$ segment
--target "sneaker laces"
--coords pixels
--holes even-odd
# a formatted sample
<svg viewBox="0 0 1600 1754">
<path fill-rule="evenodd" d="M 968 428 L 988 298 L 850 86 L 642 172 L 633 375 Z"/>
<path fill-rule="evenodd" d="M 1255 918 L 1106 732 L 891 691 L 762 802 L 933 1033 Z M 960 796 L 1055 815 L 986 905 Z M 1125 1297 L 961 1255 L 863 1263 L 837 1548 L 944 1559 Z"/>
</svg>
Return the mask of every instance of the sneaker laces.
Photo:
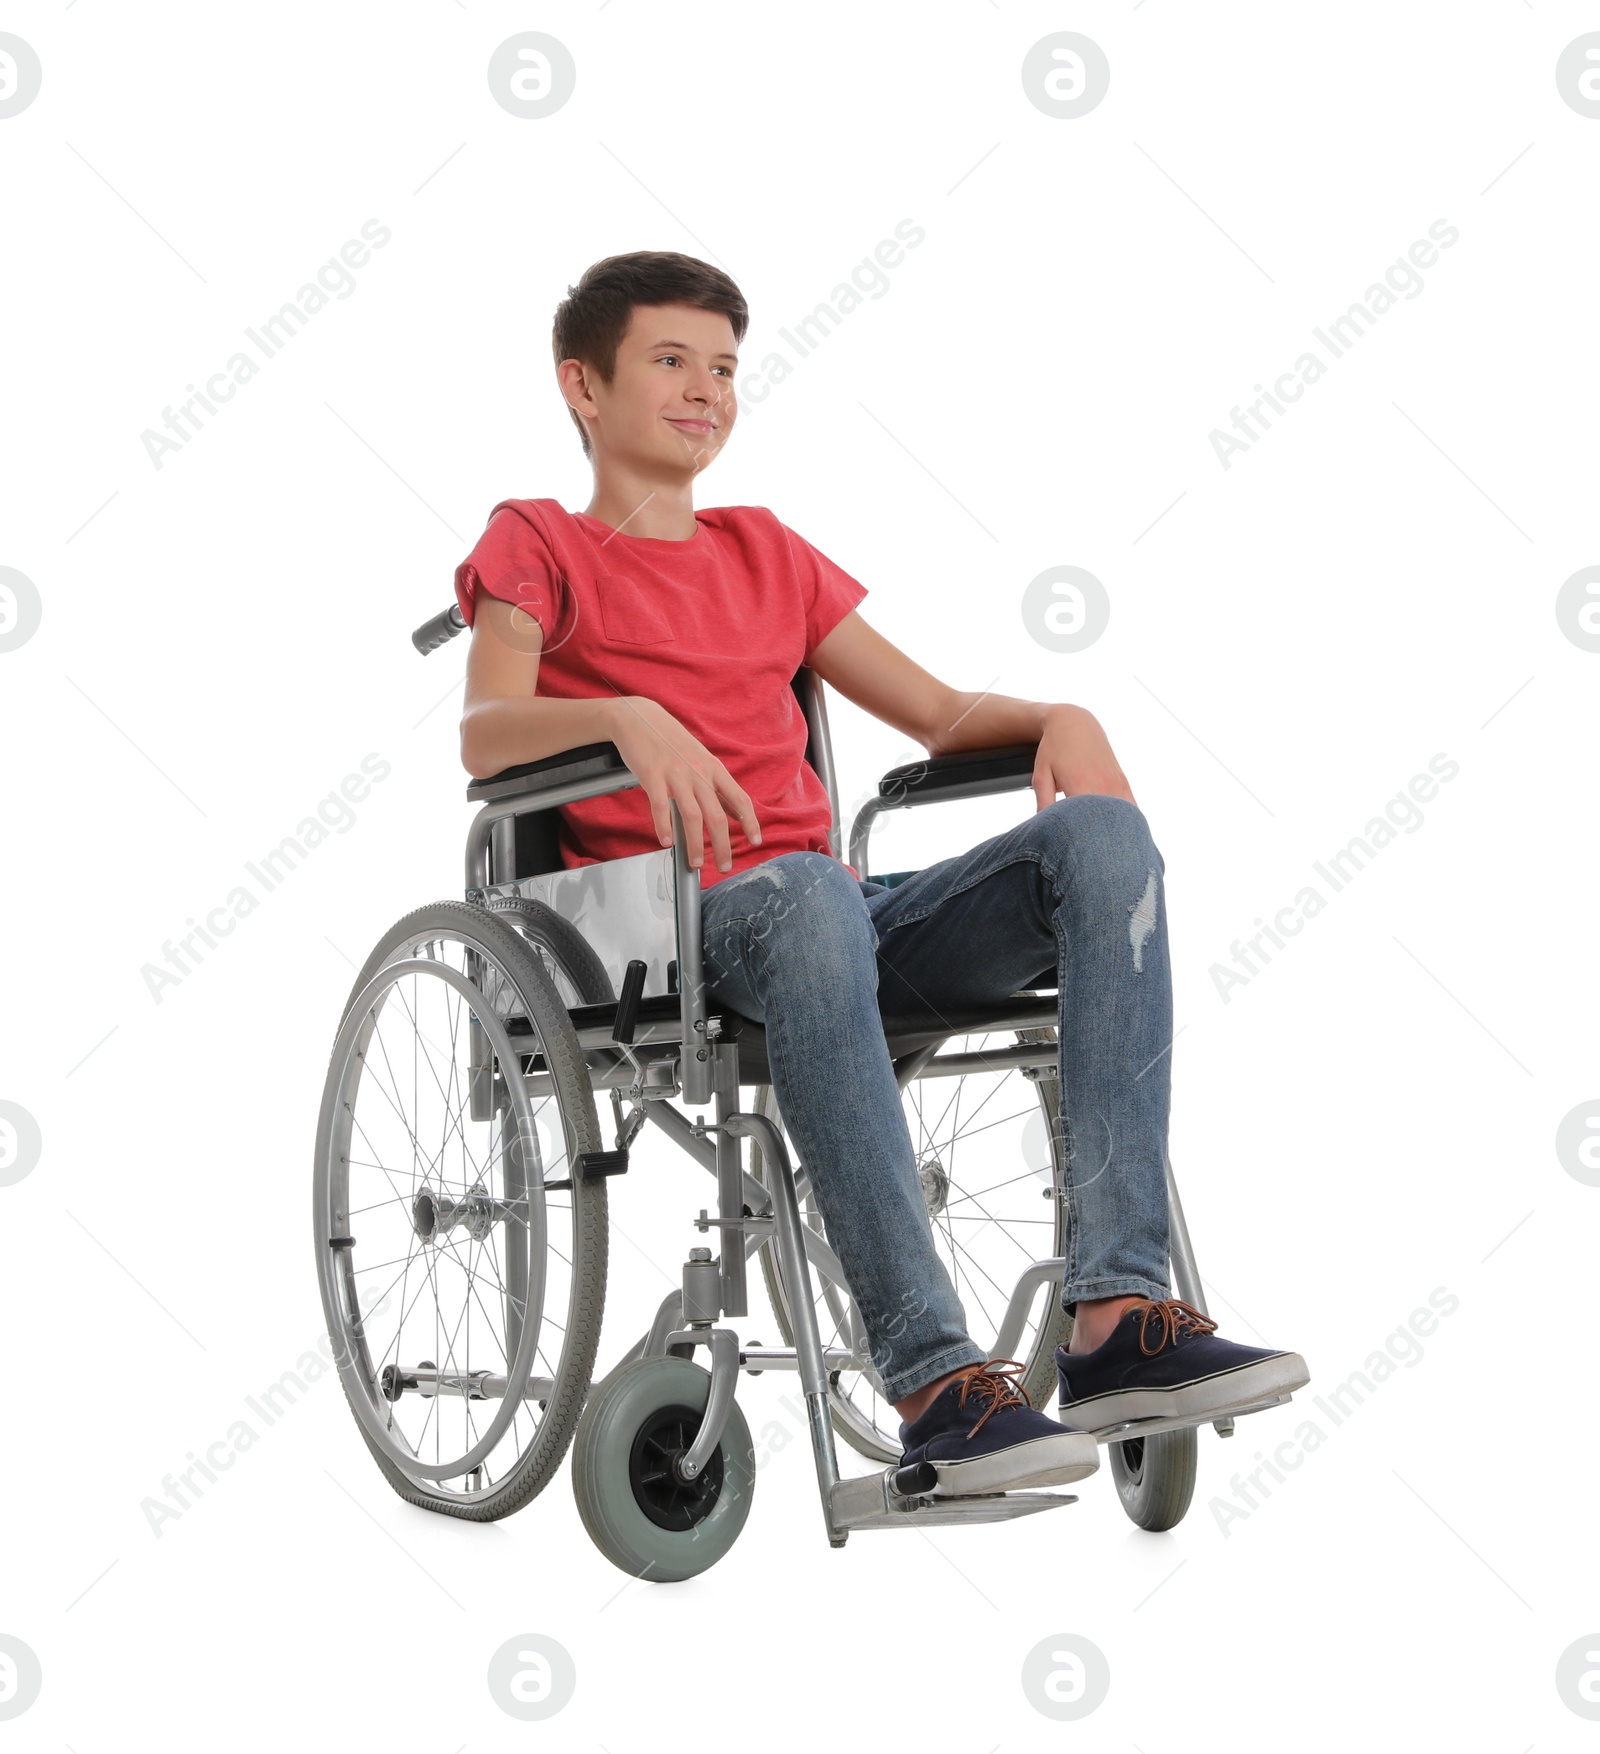
<svg viewBox="0 0 1600 1754">
<path fill-rule="evenodd" d="M 1148 1301 L 1138 1309 L 1140 1350 L 1146 1356 L 1155 1356 L 1185 1335 L 1215 1332 L 1218 1324 L 1185 1300 L 1174 1298 Z M 1158 1327 L 1158 1339 L 1154 1346 L 1147 1344 L 1148 1329 L 1153 1320 Z"/>
<path fill-rule="evenodd" d="M 1014 1405 L 1032 1407 L 1031 1401 L 1020 1381 L 1026 1367 L 1014 1360 L 994 1357 L 981 1365 L 972 1367 L 963 1380 L 957 1403 L 958 1409 L 965 1409 L 970 1394 L 987 1402 L 987 1406 L 967 1435 L 968 1440 L 974 1437 L 991 1415 L 1002 1408 Z"/>
</svg>

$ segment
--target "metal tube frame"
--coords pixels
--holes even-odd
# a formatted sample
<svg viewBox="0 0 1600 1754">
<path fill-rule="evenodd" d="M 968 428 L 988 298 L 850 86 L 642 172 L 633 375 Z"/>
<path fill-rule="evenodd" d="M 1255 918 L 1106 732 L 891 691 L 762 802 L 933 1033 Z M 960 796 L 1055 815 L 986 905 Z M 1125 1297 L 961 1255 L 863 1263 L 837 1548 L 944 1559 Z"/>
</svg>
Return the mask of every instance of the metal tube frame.
<svg viewBox="0 0 1600 1754">
<path fill-rule="evenodd" d="M 843 1546 L 847 1536 L 835 1521 L 834 1495 L 840 1479 L 828 1399 L 827 1370 L 810 1289 L 810 1276 L 793 1173 L 785 1143 L 776 1125 L 767 1116 L 740 1113 L 730 1115 L 720 1124 L 732 1136 L 755 1135 L 760 1139 L 763 1153 L 774 1168 L 772 1196 L 776 1223 L 775 1240 L 786 1282 L 795 1288 L 791 1315 L 798 1371 L 800 1375 L 826 1529 L 831 1546 Z"/>
<path fill-rule="evenodd" d="M 831 1249 L 801 1221 L 795 1175 L 782 1134 L 768 1117 L 740 1112 L 736 1043 L 717 1041 L 708 1033 L 699 871 L 689 863 L 684 825 L 675 802 L 671 805 L 680 1005 L 678 1024 L 641 1024 L 633 1046 L 679 1046 L 677 1086 L 645 1092 L 646 1114 L 717 1179 L 718 1219 L 700 1225 L 718 1228 L 722 1314 L 748 1314 L 746 1260 L 772 1233 L 786 1283 L 795 1287 L 794 1348 L 739 1347 L 732 1329 L 683 1328 L 681 1294 L 671 1292 L 628 1357 L 663 1355 L 673 1344 L 702 1343 L 712 1347 L 712 1384 L 705 1420 L 685 1459 L 687 1478 L 700 1471 L 721 1437 L 740 1370 L 796 1369 L 800 1377 L 829 1544 L 843 1546 L 849 1529 L 867 1521 L 840 1496 L 841 1481 L 828 1401 L 828 1372 L 862 1365 L 853 1354 L 822 1346 L 810 1289 L 811 1257 L 824 1252 L 823 1271 L 837 1268 Z M 468 830 L 464 881 L 468 900 L 514 875 L 515 817 L 636 786 L 636 776 L 626 771 L 482 803 Z M 1052 1063 L 1047 1044 L 1023 1044 L 991 1054 L 940 1055 L 937 1041 L 903 1055 L 894 1068 L 902 1091 L 911 1079 Z M 1178 1295 L 1208 1314 L 1170 1159 L 1165 1165 L 1173 1278 Z M 1000 1329 L 999 1356 L 1016 1347 L 1039 1285 L 1062 1276 L 1064 1260 L 1035 1261 L 1019 1278 Z M 837 858 L 842 828 L 821 688 L 811 688 L 807 716 L 831 810 L 830 846 Z M 870 829 L 877 815 L 905 805 L 873 797 L 850 825 L 849 864 L 863 873 Z M 756 1135 L 774 1171 L 770 1190 L 743 1170 L 740 1140 Z M 619 1053 L 610 1064 L 589 1067 L 596 1087 L 631 1086 L 635 1073 Z M 679 1094 L 693 1108 L 716 1100 L 717 1123 L 690 1122 L 669 1100 Z M 609 1029 L 580 1031 L 580 1047 L 590 1054 L 611 1047 Z M 986 1021 L 985 1028 L 1023 1027 L 1038 1020 L 1032 1017 Z M 547 1074 L 529 1073 L 523 1080 L 531 1093 L 550 1082 Z M 433 1392 L 461 1392 L 467 1387 L 436 1376 Z M 472 1385 L 491 1399 L 502 1385 Z M 1219 1433 L 1231 1435 L 1233 1421 L 1215 1421 Z"/>
<path fill-rule="evenodd" d="M 1170 1161 L 1168 1158 L 1164 1165 L 1169 1217 L 1169 1250 L 1173 1271 L 1174 1286 L 1179 1297 L 1188 1302 L 1203 1315 L 1209 1316 L 1191 1240 L 1184 1215 Z"/>
</svg>

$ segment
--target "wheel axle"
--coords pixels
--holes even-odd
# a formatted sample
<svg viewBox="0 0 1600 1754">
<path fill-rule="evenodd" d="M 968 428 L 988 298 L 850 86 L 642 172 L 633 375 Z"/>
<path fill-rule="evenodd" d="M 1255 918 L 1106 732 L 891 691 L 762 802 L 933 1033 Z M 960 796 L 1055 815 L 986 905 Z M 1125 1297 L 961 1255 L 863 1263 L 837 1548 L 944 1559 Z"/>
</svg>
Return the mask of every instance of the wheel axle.
<svg viewBox="0 0 1600 1754">
<path fill-rule="evenodd" d="M 409 1392 L 427 1397 L 451 1396 L 474 1400 L 502 1399 L 506 1394 L 507 1376 L 483 1370 L 462 1372 L 440 1371 L 432 1361 L 423 1361 L 413 1367 L 386 1364 L 379 1374 L 378 1386 L 385 1400 L 393 1403 Z M 530 1376 L 524 1388 L 523 1400 L 547 1403 L 553 1389 L 553 1379 L 547 1376 Z"/>
</svg>

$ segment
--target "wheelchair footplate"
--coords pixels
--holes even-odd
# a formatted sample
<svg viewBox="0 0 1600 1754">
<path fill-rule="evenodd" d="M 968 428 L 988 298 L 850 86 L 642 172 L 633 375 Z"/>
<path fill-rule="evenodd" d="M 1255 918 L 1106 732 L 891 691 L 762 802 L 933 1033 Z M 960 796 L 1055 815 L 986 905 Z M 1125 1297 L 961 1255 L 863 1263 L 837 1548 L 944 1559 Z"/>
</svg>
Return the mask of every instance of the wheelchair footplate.
<svg viewBox="0 0 1600 1754">
<path fill-rule="evenodd" d="M 890 1467 L 881 1472 L 837 1481 L 831 1490 L 830 1521 L 840 1534 L 857 1529 L 906 1527 L 1008 1520 L 1077 1502 L 1077 1495 L 1030 1491 L 956 1497 L 932 1495 L 931 1490 L 897 1490 L 897 1485 L 916 1487 L 920 1482 L 904 1478 L 918 1473 L 919 1469 Z"/>
</svg>

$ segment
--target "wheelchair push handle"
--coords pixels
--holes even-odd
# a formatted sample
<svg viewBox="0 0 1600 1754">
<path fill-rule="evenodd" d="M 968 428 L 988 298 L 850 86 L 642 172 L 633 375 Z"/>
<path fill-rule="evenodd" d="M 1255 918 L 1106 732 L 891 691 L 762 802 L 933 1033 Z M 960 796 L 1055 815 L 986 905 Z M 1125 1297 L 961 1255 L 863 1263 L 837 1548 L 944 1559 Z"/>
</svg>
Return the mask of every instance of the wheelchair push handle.
<svg viewBox="0 0 1600 1754">
<path fill-rule="evenodd" d="M 411 637 L 413 644 L 420 654 L 425 656 L 445 644 L 465 629 L 466 623 L 458 605 L 452 604 L 449 608 L 429 620 L 416 630 Z"/>
</svg>

